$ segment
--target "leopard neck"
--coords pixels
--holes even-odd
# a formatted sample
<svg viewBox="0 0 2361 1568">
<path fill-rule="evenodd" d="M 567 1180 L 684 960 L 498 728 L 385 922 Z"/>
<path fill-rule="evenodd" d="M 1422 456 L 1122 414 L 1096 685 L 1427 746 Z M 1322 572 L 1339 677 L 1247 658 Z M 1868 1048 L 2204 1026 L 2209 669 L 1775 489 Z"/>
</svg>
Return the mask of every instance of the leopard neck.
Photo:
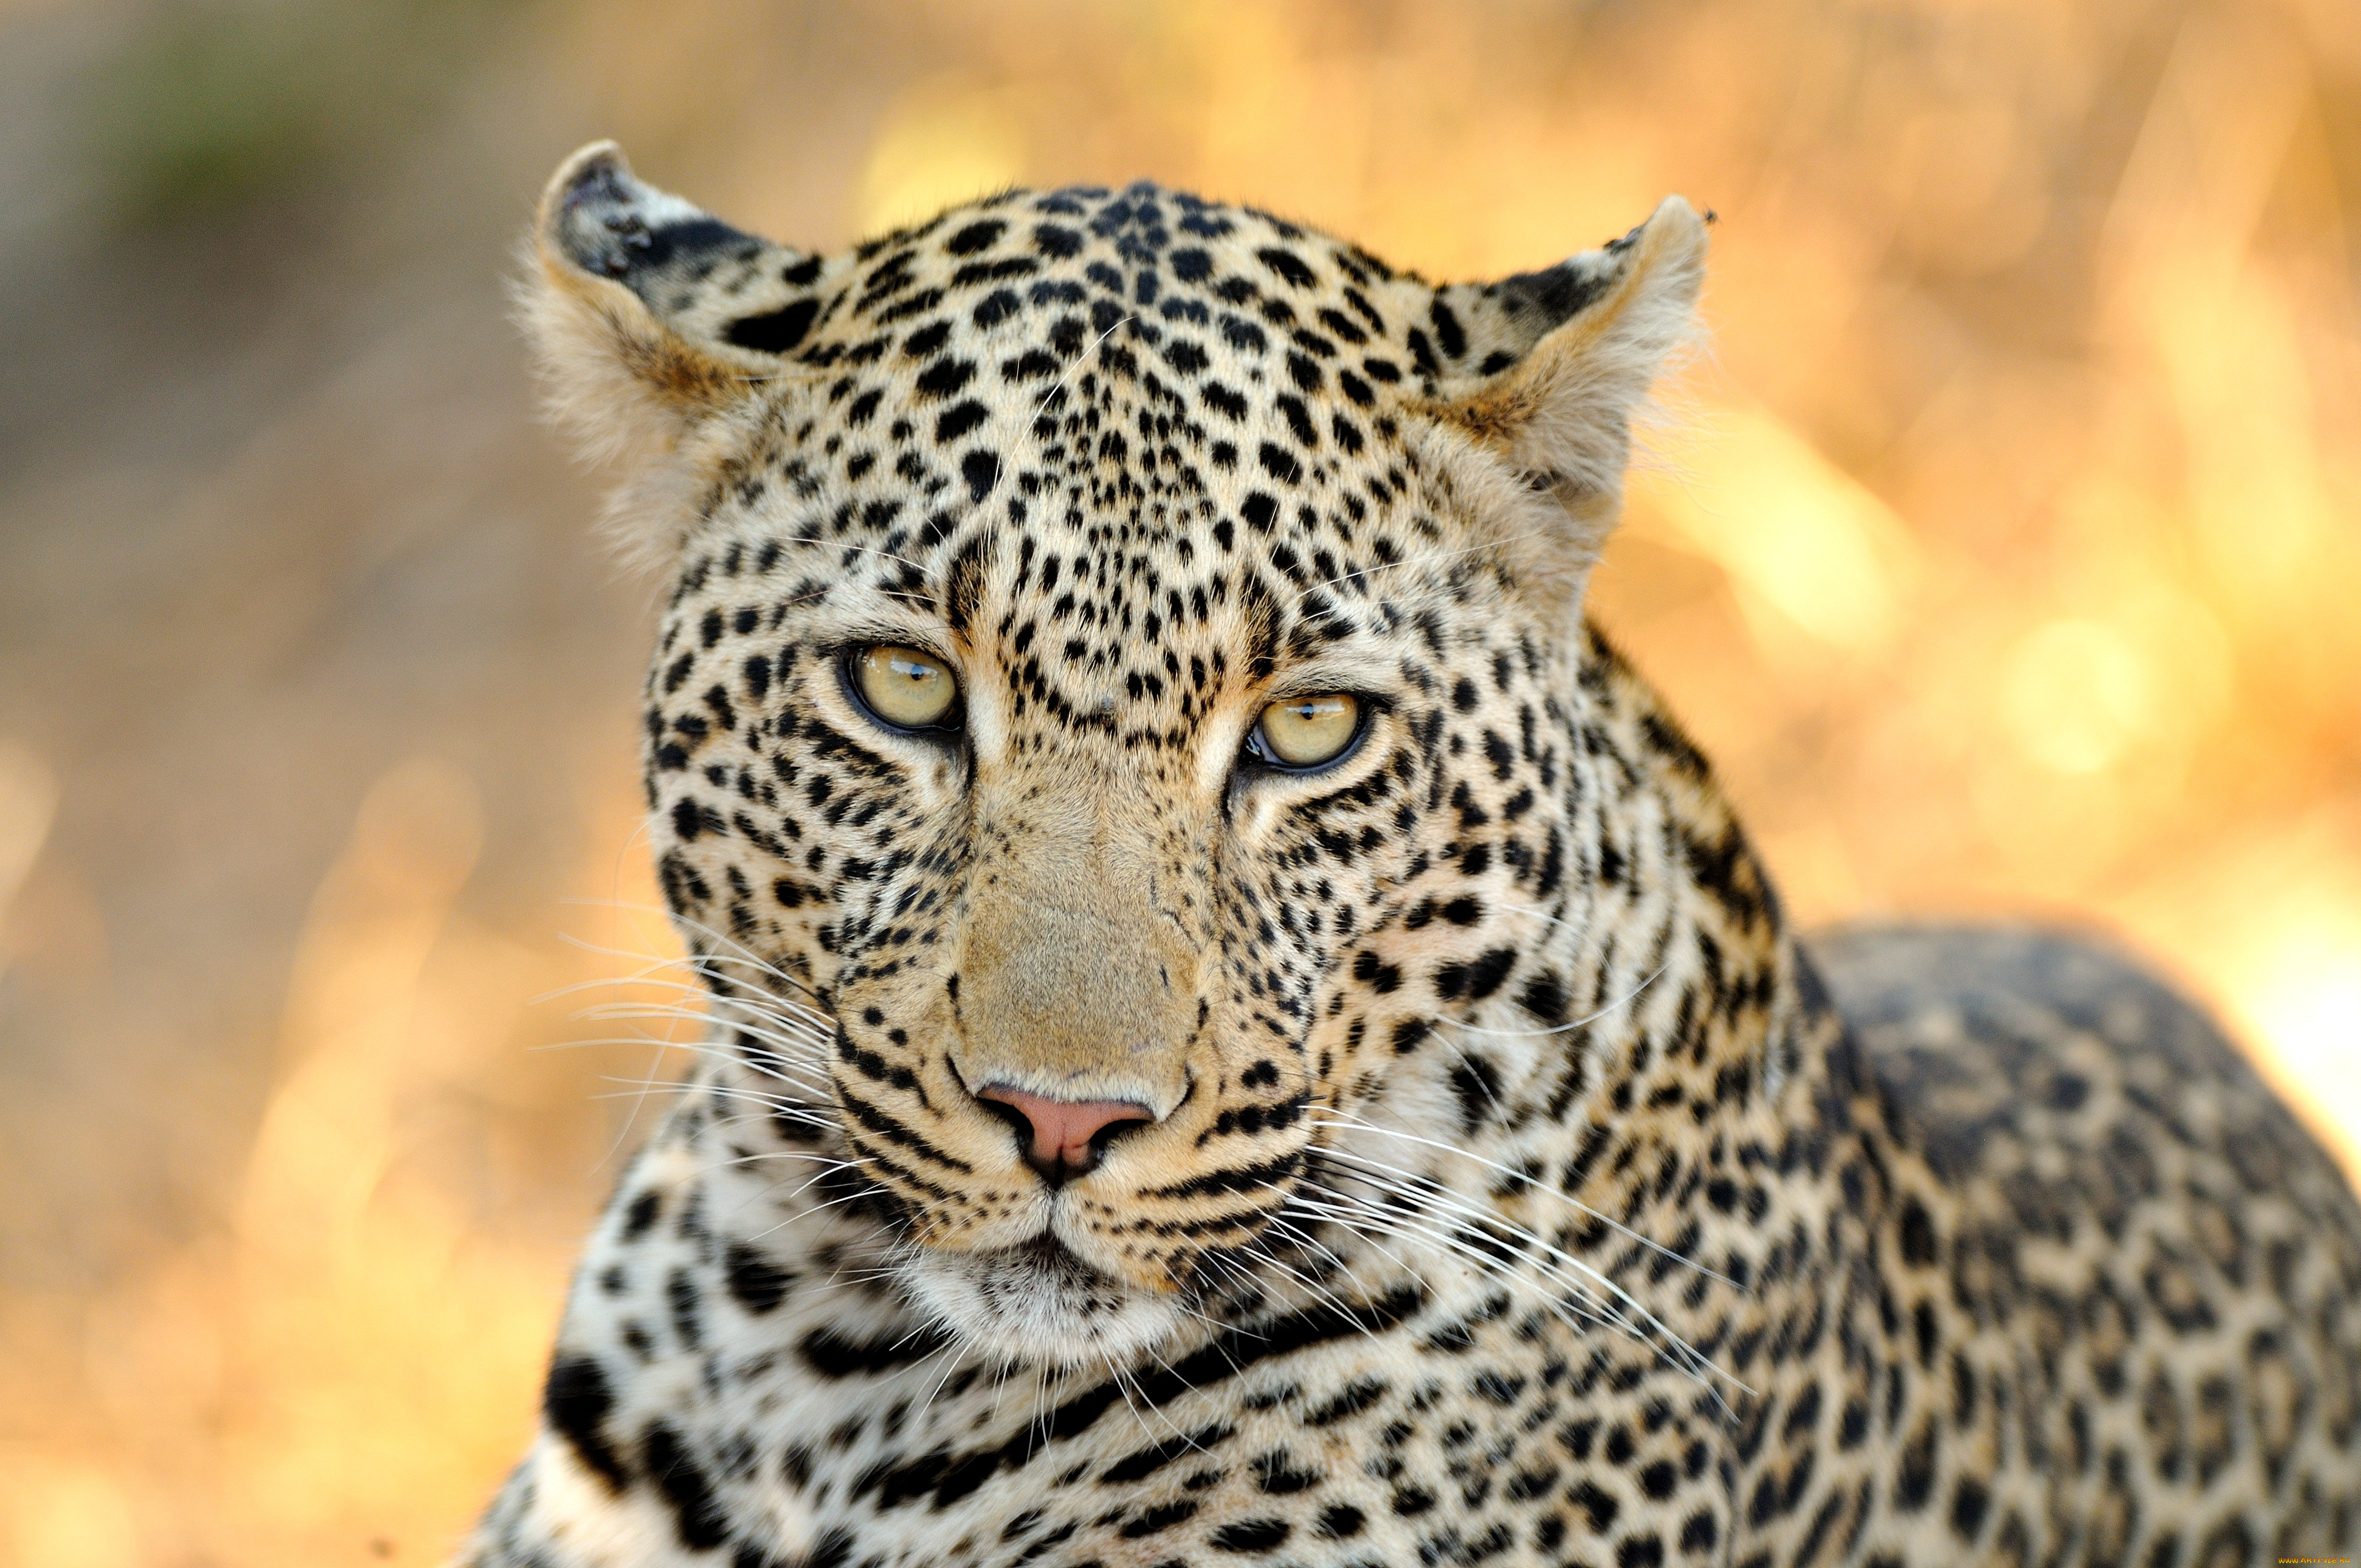
<svg viewBox="0 0 2361 1568">
<path fill-rule="evenodd" d="M 1709 767 L 1647 684 L 1594 629 L 1569 658 L 1583 697 L 1560 716 L 1574 762 L 1563 789 L 1567 884 L 1554 901 L 1499 902 L 1497 927 L 1470 940 L 1515 948 L 1516 969 L 1477 1006 L 1414 1014 L 1386 1027 L 1392 1040 L 1414 1039 L 1381 1093 L 1334 1111 L 1310 1180 L 1323 1191 L 1307 1205 L 1338 1228 L 1393 1248 L 1422 1240 L 1456 1259 L 1480 1294 L 1488 1275 L 1519 1272 L 1591 1294 L 1602 1311 L 1710 1345 L 1732 1334 L 1747 1284 L 1775 1266 L 1778 1214 L 1815 1213 L 1838 1201 L 1823 1151 L 1854 1095 L 1839 1025 L 1789 933 L 1774 891 Z M 1457 1238 L 1436 1236 L 1435 1215 L 1472 1228 L 1507 1266 L 1472 1255 Z M 1388 1228 L 1382 1211 L 1423 1201 L 1430 1219 Z"/>
</svg>

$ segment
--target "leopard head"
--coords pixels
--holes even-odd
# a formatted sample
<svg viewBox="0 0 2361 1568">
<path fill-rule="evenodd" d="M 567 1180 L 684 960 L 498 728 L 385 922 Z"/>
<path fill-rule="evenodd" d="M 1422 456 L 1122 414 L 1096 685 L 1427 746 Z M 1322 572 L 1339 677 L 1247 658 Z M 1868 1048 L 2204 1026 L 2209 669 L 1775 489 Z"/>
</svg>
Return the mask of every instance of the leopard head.
<svg viewBox="0 0 2361 1568">
<path fill-rule="evenodd" d="M 810 1091 L 778 1135 L 821 1139 L 857 1168 L 910 1297 L 984 1353 L 1057 1361 L 1151 1345 L 1240 1270 L 1337 1117 L 1432 1115 L 1444 1074 L 1421 1053 L 1435 1018 L 1557 986 L 1526 954 L 1583 918 L 1595 771 L 1576 740 L 1583 584 L 1617 511 L 1633 408 L 1690 328 L 1705 245 L 1703 221 L 1676 197 L 1623 238 L 1532 274 L 1440 288 L 1298 225 L 1152 187 L 1005 192 L 832 255 L 753 237 L 640 181 L 605 143 L 565 163 L 542 203 L 525 309 L 558 413 L 623 471 L 611 525 L 673 584 L 646 691 L 645 774 L 661 884 L 725 1021 L 817 1013 L 818 1034 L 749 1025 L 729 1036 L 747 1065 Z"/>
</svg>

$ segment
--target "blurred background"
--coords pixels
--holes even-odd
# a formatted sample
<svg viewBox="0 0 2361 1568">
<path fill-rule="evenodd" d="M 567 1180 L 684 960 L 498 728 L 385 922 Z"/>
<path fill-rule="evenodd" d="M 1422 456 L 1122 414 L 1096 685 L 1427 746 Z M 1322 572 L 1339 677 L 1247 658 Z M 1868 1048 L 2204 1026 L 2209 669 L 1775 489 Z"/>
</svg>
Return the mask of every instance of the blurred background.
<svg viewBox="0 0 2361 1568">
<path fill-rule="evenodd" d="M 1543 0 L 1431 4 L 663 0 L 0 0 L 0 1562 L 33 1568 L 435 1563 L 521 1449 L 573 1248 L 647 1111 L 636 1085 L 680 1059 L 584 1008 L 664 993 L 624 981 L 669 951 L 638 840 L 633 711 L 654 589 L 620 575 L 588 533 L 597 492 L 540 427 L 503 295 L 533 196 L 564 152 L 613 134 L 647 177 L 776 237 L 819 248 L 994 185 L 1156 179 L 1310 219 L 1433 276 L 1490 276 L 1542 265 L 1628 228 L 1669 190 L 1717 209 L 1709 354 L 1675 389 L 1595 604 L 1716 756 L 1795 907 L 1812 921 L 1889 912 L 2036 913 L 2114 929 L 2210 999 L 2350 1168 L 2361 1164 L 2361 14 L 2348 0 Z"/>
</svg>

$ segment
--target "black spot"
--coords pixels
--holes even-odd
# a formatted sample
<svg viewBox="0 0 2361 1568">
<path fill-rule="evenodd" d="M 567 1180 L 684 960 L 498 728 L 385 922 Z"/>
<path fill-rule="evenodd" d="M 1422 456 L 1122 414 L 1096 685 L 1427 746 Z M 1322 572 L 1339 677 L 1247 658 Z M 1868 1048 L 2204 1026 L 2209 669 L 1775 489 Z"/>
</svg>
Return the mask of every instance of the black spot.
<svg viewBox="0 0 2361 1568">
<path fill-rule="evenodd" d="M 661 1215 L 662 1195 L 658 1190 L 652 1188 L 642 1192 L 632 1201 L 626 1212 L 622 1239 L 627 1242 L 637 1241 L 648 1234 Z"/>
<path fill-rule="evenodd" d="M 1282 1450 L 1265 1453 L 1252 1463 L 1260 1489 L 1267 1494 L 1278 1496 L 1290 1495 L 1307 1490 L 1318 1485 L 1323 1478 L 1320 1471 L 1298 1467 L 1288 1453 Z"/>
<path fill-rule="evenodd" d="M 962 389 L 974 376 L 976 367 L 972 361 L 945 357 L 933 363 L 915 379 L 914 386 L 918 392 L 929 398 L 948 397 Z"/>
<path fill-rule="evenodd" d="M 1253 491 L 1241 502 L 1239 510 L 1242 516 L 1257 532 L 1268 533 L 1274 526 L 1277 504 L 1274 498 L 1264 492 Z"/>
<path fill-rule="evenodd" d="M 1281 483 L 1292 486 L 1300 483 L 1302 477 L 1301 466 L 1293 455 L 1272 443 L 1266 442 L 1259 444 L 1257 457 L 1263 469 Z"/>
<path fill-rule="evenodd" d="M 629 1484 L 629 1474 L 606 1436 L 605 1423 L 614 1406 L 613 1395 L 599 1362 L 588 1355 L 561 1355 L 553 1362 L 544 1391 L 544 1414 L 551 1428 L 568 1442 L 586 1466 L 600 1477 L 613 1493 L 620 1494 Z"/>
<path fill-rule="evenodd" d="M 1430 318 L 1435 328 L 1436 339 L 1445 356 L 1455 359 L 1465 354 L 1467 345 L 1465 331 L 1455 315 L 1439 295 L 1431 302 Z"/>
<path fill-rule="evenodd" d="M 928 1359 L 944 1349 L 950 1342 L 939 1332 L 925 1331 L 910 1334 L 895 1333 L 885 1339 L 863 1341 L 850 1340 L 830 1327 L 821 1327 L 807 1336 L 797 1348 L 802 1360 L 816 1374 L 831 1379 L 876 1375 Z"/>
<path fill-rule="evenodd" d="M 1491 948 L 1470 962 L 1448 961 L 1437 967 L 1433 980 L 1437 995 L 1445 1000 L 1455 1000 L 1464 995 L 1470 1000 L 1483 999 L 1498 990 L 1515 964 L 1518 955 L 1514 948 Z"/>
<path fill-rule="evenodd" d="M 696 1283 L 686 1267 L 673 1269 L 667 1279 L 666 1292 L 672 1314 L 675 1330 L 686 1347 L 694 1350 L 701 1346 L 703 1330 L 701 1303 Z"/>
<path fill-rule="evenodd" d="M 1317 280 L 1311 268 L 1293 253 L 1279 247 L 1266 247 L 1256 252 L 1257 258 L 1285 281 L 1298 288 L 1311 287 Z"/>
<path fill-rule="evenodd" d="M 642 1460 L 647 1471 L 674 1509 L 676 1533 L 682 1545 L 693 1551 L 711 1551 L 728 1542 L 729 1526 L 707 1475 L 687 1453 L 679 1434 L 666 1423 L 652 1423 L 642 1440 Z"/>
<path fill-rule="evenodd" d="M 1932 1266 L 1938 1259 L 1938 1242 L 1930 1216 L 1918 1198 L 1913 1194 L 1906 1201 L 1899 1221 L 1899 1235 L 1902 1256 L 1905 1262 L 1914 1267 Z"/>
<path fill-rule="evenodd" d="M 1301 400 L 1291 395 L 1282 395 L 1276 400 L 1276 405 L 1287 421 L 1290 431 L 1299 444 L 1308 449 L 1317 448 L 1318 432 L 1306 406 Z"/>
<path fill-rule="evenodd" d="M 984 220 L 967 225 L 946 240 L 945 248 L 950 255 L 966 256 L 986 248 L 994 243 L 1005 230 L 1005 225 L 996 220 Z"/>
<path fill-rule="evenodd" d="M 947 444 L 965 436 L 988 419 L 988 411 L 983 403 L 970 399 L 948 410 L 939 418 L 935 432 L 937 444 Z"/>
<path fill-rule="evenodd" d="M 1365 1526 L 1366 1517 L 1360 1509 L 1348 1504 L 1335 1503 L 1323 1509 L 1315 1527 L 1315 1532 L 1323 1540 L 1344 1540 L 1357 1535 Z"/>
<path fill-rule="evenodd" d="M 1499 1085 L 1496 1069 L 1483 1057 L 1468 1055 L 1455 1065 L 1451 1074 L 1452 1088 L 1460 1103 L 1463 1129 L 1473 1135 L 1488 1120 L 1503 1113 L 1498 1099 Z"/>
<path fill-rule="evenodd" d="M 1278 1519 L 1240 1521 L 1220 1527 L 1210 1535 L 1209 1543 L 1217 1551 L 1241 1554 L 1272 1550 L 1282 1544 L 1291 1533 L 1291 1526 Z"/>
<path fill-rule="evenodd" d="M 1972 1542 L 1978 1534 L 1989 1503 L 1988 1488 L 1972 1476 L 1961 1476 L 1955 1492 L 1950 1523 L 1956 1534 L 1964 1541 Z"/>
<path fill-rule="evenodd" d="M 767 354 L 785 355 L 798 345 L 808 332 L 818 313 L 820 301 L 807 298 L 793 302 L 770 313 L 736 319 L 723 332 L 724 340 L 736 346 Z"/>
<path fill-rule="evenodd" d="M 1304 1424 L 1314 1429 L 1334 1424 L 1370 1408 L 1385 1395 L 1389 1387 L 1382 1379 L 1362 1378 L 1349 1385 L 1323 1404 L 1310 1410 L 1303 1417 Z"/>
<path fill-rule="evenodd" d="M 1233 420 L 1242 420 L 1247 412 L 1249 405 L 1244 397 L 1218 382 L 1208 380 L 1200 384 L 1200 397 L 1207 406 Z"/>
<path fill-rule="evenodd" d="M 1125 1538 L 1137 1539 L 1159 1532 L 1191 1519 L 1198 1511 L 1200 1504 L 1185 1499 L 1149 1509 L 1126 1524 L 1120 1533 Z"/>
<path fill-rule="evenodd" d="M 1116 1463 L 1100 1475 L 1100 1483 L 1111 1485 L 1131 1485 L 1139 1482 L 1173 1461 L 1190 1454 L 1201 1454 L 1233 1435 L 1234 1428 L 1217 1423 L 1190 1433 L 1175 1435 L 1151 1446 L 1133 1453 Z"/>
<path fill-rule="evenodd" d="M 1001 465 L 997 455 L 983 448 L 969 451 L 961 460 L 961 474 L 967 484 L 972 502 L 981 502 L 996 483 L 1001 472 Z"/>
<path fill-rule="evenodd" d="M 1937 1433 L 1930 1419 L 1907 1443 L 1902 1453 L 1894 1484 L 1894 1503 L 1905 1512 L 1915 1511 L 1924 1506 L 1934 1483 L 1936 1464 L 1935 1448 Z"/>
<path fill-rule="evenodd" d="M 1069 258 L 1079 253 L 1084 242 L 1082 235 L 1071 229 L 1051 225 L 1041 225 L 1035 229 L 1036 247 L 1045 254 L 1056 258 Z"/>
<path fill-rule="evenodd" d="M 1553 1026 L 1564 1024 L 1568 1014 L 1569 1002 L 1563 980 L 1554 972 L 1543 971 L 1528 981 L 1519 1000 L 1519 1006 L 1541 1022 Z"/>
<path fill-rule="evenodd" d="M 1586 1479 L 1578 1482 L 1568 1490 L 1567 1500 L 1585 1511 L 1590 1533 L 1603 1534 L 1613 1523 L 1619 1515 L 1620 1504 L 1616 1497 Z M 1577 1460 L 1587 1458 L 1587 1438 L 1583 1442 L 1568 1445 Z"/>
<path fill-rule="evenodd" d="M 756 1316 L 767 1314 L 777 1307 L 793 1277 L 788 1271 L 763 1254 L 742 1243 L 731 1243 L 726 1256 L 726 1282 L 730 1294 Z"/>
</svg>

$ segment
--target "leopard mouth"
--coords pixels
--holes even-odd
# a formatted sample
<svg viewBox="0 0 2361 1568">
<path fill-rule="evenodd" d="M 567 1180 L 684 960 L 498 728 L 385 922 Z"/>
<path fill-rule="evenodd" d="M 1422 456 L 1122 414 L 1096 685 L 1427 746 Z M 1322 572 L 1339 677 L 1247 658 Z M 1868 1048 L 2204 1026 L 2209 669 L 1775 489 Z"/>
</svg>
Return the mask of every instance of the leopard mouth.
<svg viewBox="0 0 2361 1568">
<path fill-rule="evenodd" d="M 1129 1364 L 1170 1337 L 1187 1316 L 1170 1298 L 1117 1279 L 1092 1266 L 1046 1230 L 1027 1242 L 1005 1249 L 958 1253 L 922 1248 L 901 1264 L 901 1285 L 913 1304 L 980 1357 L 1013 1365 L 1067 1366 L 1088 1363 Z"/>
<path fill-rule="evenodd" d="M 1020 1264 L 1046 1272 L 1055 1272 L 1091 1280 L 1113 1283 L 1102 1271 L 1093 1267 L 1051 1232 L 1046 1231 L 1030 1241 L 1005 1250 L 997 1255 L 1014 1264 Z"/>
</svg>

